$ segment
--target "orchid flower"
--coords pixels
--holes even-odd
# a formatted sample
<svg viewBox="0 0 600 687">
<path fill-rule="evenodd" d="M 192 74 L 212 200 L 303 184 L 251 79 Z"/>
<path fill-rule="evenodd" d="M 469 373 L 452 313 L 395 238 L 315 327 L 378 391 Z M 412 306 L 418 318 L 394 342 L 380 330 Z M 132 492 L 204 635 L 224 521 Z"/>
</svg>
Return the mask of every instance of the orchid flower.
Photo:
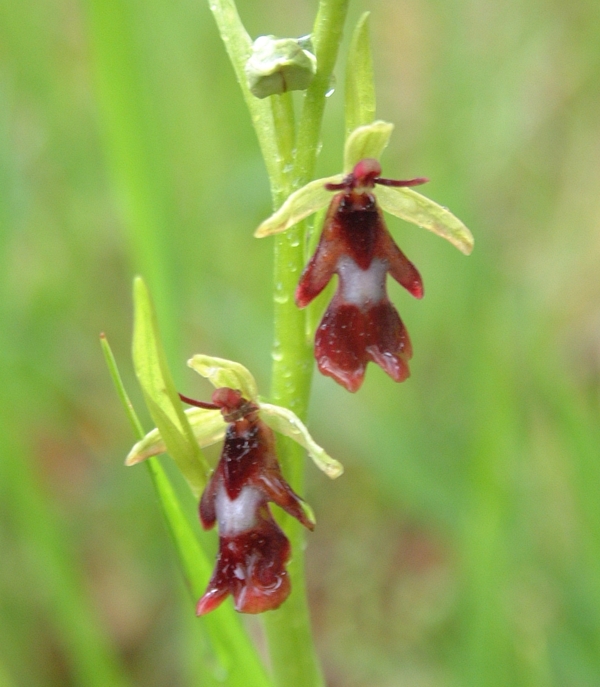
<svg viewBox="0 0 600 687">
<path fill-rule="evenodd" d="M 197 355 L 188 364 L 217 387 L 209 404 L 182 396 L 182 400 L 194 406 L 186 411 L 195 435 L 202 447 L 224 439 L 221 457 L 201 497 L 199 513 L 202 526 L 208 530 L 218 523 L 219 537 L 219 551 L 215 569 L 206 589 L 197 606 L 197 615 L 203 615 L 215 609 L 229 594 L 233 596 L 236 610 L 245 613 L 256 613 L 278 608 L 289 595 L 291 588 L 286 566 L 290 556 L 290 542 L 272 517 L 268 504 L 275 503 L 312 531 L 315 521 L 311 510 L 284 479 L 276 456 L 274 435 L 272 427 L 301 443 L 319 466 L 332 478 L 342 473 L 342 466 L 330 457 L 315 443 L 302 423 L 290 410 L 259 402 L 254 378 L 242 365 L 226 360 Z M 134 446 L 126 461 L 126 465 L 133 465 L 148 457 L 166 451 L 159 432 L 154 430 Z"/>
<path fill-rule="evenodd" d="M 311 182 L 291 195 L 277 212 L 260 225 L 255 235 L 262 237 L 282 232 L 323 207 L 329 205 L 318 247 L 302 274 L 295 296 L 298 307 L 306 307 L 327 285 L 335 273 L 339 277 L 337 290 L 316 332 L 315 355 L 320 370 L 354 393 L 362 385 L 367 362 L 372 361 L 381 367 L 398 383 L 409 376 L 408 362 L 413 352 L 406 329 L 386 293 L 386 277 L 388 273 L 418 299 L 424 295 L 420 274 L 394 242 L 385 225 L 381 209 L 432 231 L 448 240 L 466 254 L 472 251 L 473 237 L 465 225 L 446 209 L 407 187 L 425 183 L 428 179 L 420 178 L 404 181 L 382 178 L 378 159 L 388 142 L 393 125 L 379 121 L 356 129 L 348 138 L 345 148 L 345 173 Z M 331 191 L 338 191 L 332 199 Z"/>
</svg>

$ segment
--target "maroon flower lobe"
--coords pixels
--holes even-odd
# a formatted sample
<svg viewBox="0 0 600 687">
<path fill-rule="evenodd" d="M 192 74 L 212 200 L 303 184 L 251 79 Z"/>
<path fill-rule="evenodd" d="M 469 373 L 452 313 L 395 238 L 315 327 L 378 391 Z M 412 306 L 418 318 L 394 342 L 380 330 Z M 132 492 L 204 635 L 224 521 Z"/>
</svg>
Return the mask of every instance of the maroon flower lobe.
<svg viewBox="0 0 600 687">
<path fill-rule="evenodd" d="M 279 607 L 290 593 L 290 581 L 285 567 L 290 557 L 289 541 L 271 515 L 268 503 L 274 502 L 312 531 L 314 525 L 304 511 L 301 500 L 283 478 L 275 451 L 275 442 L 272 430 L 259 418 L 257 406 L 242 397 L 239 391 L 221 387 L 213 393 L 212 401 L 229 423 L 220 460 L 201 498 L 199 511 L 201 523 L 205 529 L 210 529 L 217 523 L 219 531 L 219 550 L 215 569 L 204 594 L 197 604 L 197 615 L 203 615 L 213 610 L 231 593 L 237 612 L 258 613 Z"/>
</svg>

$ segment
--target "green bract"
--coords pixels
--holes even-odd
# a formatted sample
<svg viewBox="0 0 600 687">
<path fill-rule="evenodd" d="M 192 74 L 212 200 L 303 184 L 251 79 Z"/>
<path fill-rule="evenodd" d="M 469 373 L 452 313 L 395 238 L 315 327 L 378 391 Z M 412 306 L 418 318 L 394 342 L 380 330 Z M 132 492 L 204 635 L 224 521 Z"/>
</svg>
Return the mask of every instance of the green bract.
<svg viewBox="0 0 600 687">
<path fill-rule="evenodd" d="M 311 83 L 316 72 L 316 59 L 310 48 L 310 42 L 305 39 L 283 38 L 277 38 L 273 36 L 261 36 L 254 41 L 252 48 L 252 53 L 246 64 L 245 69 L 249 88 L 253 95 L 261 99 L 276 94 L 280 94 L 294 90 L 305 90 Z"/>
<path fill-rule="evenodd" d="M 357 127 L 371 123 L 375 120 L 376 102 L 372 59 L 369 36 L 369 12 L 365 12 L 358 21 L 352 36 L 346 68 L 345 93 L 345 107 L 346 135 L 349 136 Z"/>
<path fill-rule="evenodd" d="M 170 373 L 160 339 L 156 316 L 148 289 L 141 278 L 137 277 L 134 283 L 134 301 L 135 307 L 133 349 L 134 367 L 149 411 L 166 445 L 171 456 L 188 482 L 194 494 L 198 497 L 203 491 L 209 471 L 208 466 L 196 442 L 186 414 L 179 399 L 175 385 Z"/>
<path fill-rule="evenodd" d="M 261 419 L 274 430 L 291 438 L 304 447 L 317 466 L 331 478 L 339 477 L 343 471 L 343 466 L 331 457 L 314 440 L 303 423 L 292 411 L 279 406 L 260 402 L 257 397 L 256 383 L 250 372 L 241 364 L 228 360 L 202 355 L 197 355 L 188 361 L 188 365 L 211 382 L 215 388 L 229 387 L 239 390 L 246 399 L 250 400 L 259 407 Z M 185 411 L 185 415 L 198 444 L 203 448 L 222 440 L 225 435 L 227 424 L 219 410 L 199 408 L 194 407 Z M 135 444 L 125 461 L 128 466 L 134 465 L 150 457 L 167 451 L 167 447 L 159 429 L 153 429 L 142 440 Z"/>
<path fill-rule="evenodd" d="M 409 188 L 378 185 L 373 191 L 383 209 L 391 214 L 428 230 L 446 239 L 465 254 L 470 254 L 473 248 L 474 240 L 472 234 L 465 225 L 446 208 Z M 311 214 L 330 204 L 333 193 L 325 188 L 325 184 L 340 183 L 346 175 L 337 175 L 313 181 L 289 196 L 280 209 L 262 223 L 255 232 L 255 236 L 260 238 L 283 232 Z M 393 128 L 392 124 L 381 121 L 376 121 L 369 125 L 358 127 L 347 137 L 344 154 L 344 170 L 347 175 L 359 161 L 366 158 L 378 159 L 387 145 Z"/>
</svg>

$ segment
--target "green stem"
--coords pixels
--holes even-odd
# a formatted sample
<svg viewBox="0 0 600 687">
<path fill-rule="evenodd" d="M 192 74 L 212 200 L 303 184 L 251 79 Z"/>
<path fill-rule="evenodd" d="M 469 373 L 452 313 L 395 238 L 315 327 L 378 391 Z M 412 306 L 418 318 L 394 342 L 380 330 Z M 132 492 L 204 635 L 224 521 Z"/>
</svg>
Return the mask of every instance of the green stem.
<svg viewBox="0 0 600 687">
<path fill-rule="evenodd" d="M 302 420 L 306 419 L 312 374 L 312 345 L 306 338 L 306 313 L 294 305 L 294 292 L 304 265 L 305 225 L 299 225 L 275 238 L 274 273 L 274 335 L 272 381 L 272 402 L 292 409 Z M 290 576 L 293 581 L 293 591 L 286 603 L 278 610 L 264 616 L 275 684 L 279 687 L 321 687 L 324 683 L 312 638 L 306 591 L 304 563 L 304 530 L 293 518 L 285 516 L 280 520 L 292 544 L 293 558 L 289 565 Z M 332 71 L 336 60 L 349 0 L 321 0 L 313 34 L 318 67 L 316 76 L 306 94 L 299 126 L 295 151 L 289 150 L 289 138 L 277 115 L 282 108 L 274 108 L 274 119 L 283 165 L 293 165 L 293 180 L 290 191 L 297 189 L 312 177 L 318 152 L 322 119 Z M 280 460 L 287 478 L 295 491 L 302 494 L 304 490 L 304 456 L 301 447 L 288 440 L 280 440 L 278 444 Z M 276 206 L 286 198 L 274 196 Z"/>
<path fill-rule="evenodd" d="M 336 62 L 348 8 L 349 0 L 321 0 L 313 31 L 313 40 L 318 66 L 316 75 L 306 94 L 298 130 L 297 156 L 294 165 L 294 189 L 300 188 L 312 178 L 319 149 L 321 126 L 327 93 L 331 87 L 331 77 Z"/>
<path fill-rule="evenodd" d="M 214 15 L 253 121 L 269 177 L 275 209 L 279 207 L 289 193 L 303 185 L 313 174 L 319 146 L 320 133 L 326 95 L 337 56 L 349 0 L 320 0 L 312 37 L 317 59 L 317 73 L 305 96 L 302 114 L 296 137 L 291 94 L 270 97 L 271 109 L 266 111 L 267 102 L 253 97 L 249 91 L 244 74 L 245 63 L 250 51 L 250 40 L 238 15 L 234 0 L 209 0 L 209 5 Z M 274 276 L 274 334 L 272 388 L 272 401 L 295 411 L 302 419 L 306 419 L 312 371 L 312 347 L 306 338 L 306 313 L 297 309 L 294 303 L 294 292 L 303 267 L 305 234 L 304 226 L 298 226 L 275 238 Z M 293 558 L 288 567 L 294 588 L 290 597 L 279 610 L 265 614 L 265 623 L 275 684 L 279 687 L 321 687 L 324 683 L 312 640 L 304 574 L 304 533 L 301 526 L 289 516 L 282 515 L 281 522 L 292 544 Z M 304 475 L 304 453 L 294 442 L 282 440 L 278 444 L 281 463 L 287 478 L 296 492 L 303 493 Z"/>
</svg>

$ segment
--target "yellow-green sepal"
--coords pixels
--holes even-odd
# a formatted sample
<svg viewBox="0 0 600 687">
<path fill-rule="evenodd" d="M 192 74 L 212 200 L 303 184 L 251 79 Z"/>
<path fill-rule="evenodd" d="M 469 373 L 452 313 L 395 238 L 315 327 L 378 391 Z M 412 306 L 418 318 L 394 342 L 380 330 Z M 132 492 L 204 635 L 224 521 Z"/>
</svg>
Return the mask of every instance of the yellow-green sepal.
<svg viewBox="0 0 600 687">
<path fill-rule="evenodd" d="M 330 177 L 318 179 L 307 184 L 303 187 L 290 195 L 279 209 L 259 226 L 255 232 L 254 236 L 260 238 L 280 233 L 288 229 L 315 212 L 329 204 L 332 198 L 332 192 L 326 189 L 325 185 L 331 183 L 337 184 L 343 180 L 343 175 L 338 174 Z"/>
<path fill-rule="evenodd" d="M 200 447 L 205 448 L 216 443 L 224 438 L 227 425 L 220 410 L 213 410 L 193 407 L 185 411 L 195 437 Z M 131 466 L 143 461 L 150 457 L 166 452 L 167 448 L 159 430 L 155 428 L 148 433 L 145 437 L 134 445 L 126 459 L 125 464 Z"/>
<path fill-rule="evenodd" d="M 377 199 L 382 209 L 395 216 L 424 228 L 447 240 L 465 254 L 470 255 L 474 245 L 474 239 L 468 228 L 446 208 L 411 189 L 399 187 L 378 186 L 376 190 Z"/>
<path fill-rule="evenodd" d="M 346 140 L 344 151 L 344 173 L 349 174 L 357 163 L 366 158 L 373 158 L 379 160 L 383 151 L 388 144 L 394 125 L 381 120 L 378 120 L 367 125 L 360 126 L 353 130 Z"/>
<path fill-rule="evenodd" d="M 323 448 L 316 443 L 301 420 L 290 410 L 279 406 L 266 403 L 260 403 L 260 415 L 262 420 L 274 430 L 292 439 L 305 448 L 313 461 L 329 478 L 338 478 L 343 472 L 343 465 L 328 455 Z"/>
<path fill-rule="evenodd" d="M 256 382 L 252 374 L 244 366 L 239 363 L 225 359 L 199 354 L 192 357 L 188 362 L 188 366 L 210 381 L 215 388 L 221 388 L 226 387 L 239 390 L 244 398 L 252 401 L 257 399 L 258 393 Z"/>
</svg>

